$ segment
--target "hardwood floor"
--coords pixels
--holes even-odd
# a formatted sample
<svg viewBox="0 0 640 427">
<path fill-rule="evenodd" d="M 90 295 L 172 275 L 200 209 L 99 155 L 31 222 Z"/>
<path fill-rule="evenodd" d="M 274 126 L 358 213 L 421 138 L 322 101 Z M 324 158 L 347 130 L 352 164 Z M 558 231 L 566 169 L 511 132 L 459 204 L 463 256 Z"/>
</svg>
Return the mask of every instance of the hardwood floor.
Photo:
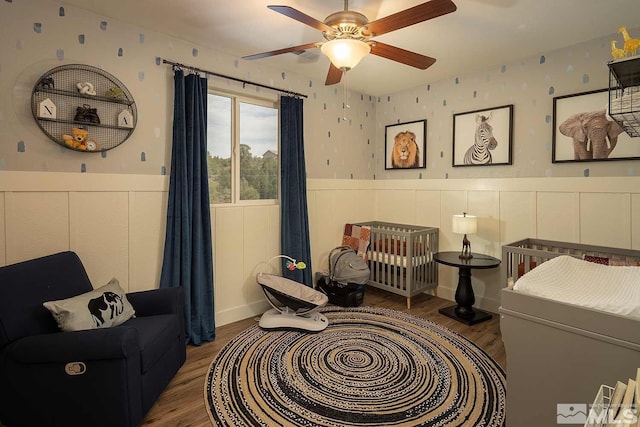
<svg viewBox="0 0 640 427">
<path fill-rule="evenodd" d="M 211 362 L 219 350 L 236 335 L 245 329 L 257 323 L 258 318 L 251 318 L 216 328 L 216 339 L 199 347 L 189 346 L 187 350 L 187 361 L 152 408 L 143 422 L 142 426 L 211 426 L 205 406 L 204 395 L 204 380 Z M 424 294 L 413 297 L 410 311 L 406 307 L 406 298 L 370 287 L 366 287 L 364 305 L 382 307 L 411 313 L 416 316 L 434 321 L 464 336 L 486 351 L 494 360 L 504 368 L 506 367 L 506 356 L 499 328 L 499 316 L 495 315 L 489 320 L 473 326 L 468 326 L 438 313 L 440 308 L 452 305 L 451 301 Z"/>
</svg>

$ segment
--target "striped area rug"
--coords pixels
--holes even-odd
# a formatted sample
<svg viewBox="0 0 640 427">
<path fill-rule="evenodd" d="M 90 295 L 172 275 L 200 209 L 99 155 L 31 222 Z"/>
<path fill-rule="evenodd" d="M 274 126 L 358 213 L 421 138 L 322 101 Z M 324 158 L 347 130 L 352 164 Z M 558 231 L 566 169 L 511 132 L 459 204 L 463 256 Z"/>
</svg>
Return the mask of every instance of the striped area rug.
<svg viewBox="0 0 640 427">
<path fill-rule="evenodd" d="M 328 329 L 315 334 L 292 331 L 265 331 L 256 325 L 244 331 L 227 344 L 214 359 L 209 369 L 205 383 L 205 400 L 212 424 L 220 426 L 503 426 L 505 422 L 505 375 L 501 367 L 481 349 L 462 336 L 436 323 L 394 310 L 368 307 L 348 308 L 329 306 L 322 310 L 329 320 Z"/>
</svg>

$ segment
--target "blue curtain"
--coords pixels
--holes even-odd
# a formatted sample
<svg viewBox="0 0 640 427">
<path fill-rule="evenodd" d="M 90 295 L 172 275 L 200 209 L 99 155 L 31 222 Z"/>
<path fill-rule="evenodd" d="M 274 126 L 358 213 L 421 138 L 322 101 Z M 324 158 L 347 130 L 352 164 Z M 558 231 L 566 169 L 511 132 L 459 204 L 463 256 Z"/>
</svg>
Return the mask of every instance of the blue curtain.
<svg viewBox="0 0 640 427">
<path fill-rule="evenodd" d="M 306 176 L 303 133 L 303 100 L 297 97 L 281 96 L 281 103 L 281 215 L 281 252 L 285 255 L 306 263 L 308 268 L 301 270 L 288 270 L 283 260 L 283 276 L 304 284 L 313 288 L 311 268 L 311 260 L 306 186 Z"/>
<path fill-rule="evenodd" d="M 191 73 L 185 77 L 183 71 L 178 69 L 174 74 L 175 89 L 172 154 L 165 245 L 160 287 L 183 286 L 185 293 L 185 323 L 187 342 L 196 345 L 215 339 L 214 301 L 213 296 L 213 267 L 210 210 L 207 165 L 207 79 Z"/>
</svg>

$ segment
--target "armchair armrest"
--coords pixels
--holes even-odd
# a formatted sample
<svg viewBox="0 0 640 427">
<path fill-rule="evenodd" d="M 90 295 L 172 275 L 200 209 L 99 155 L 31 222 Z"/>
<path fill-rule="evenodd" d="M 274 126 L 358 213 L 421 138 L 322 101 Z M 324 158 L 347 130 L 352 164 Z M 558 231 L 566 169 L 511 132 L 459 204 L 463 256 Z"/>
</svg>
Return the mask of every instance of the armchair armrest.
<svg viewBox="0 0 640 427">
<path fill-rule="evenodd" d="M 139 357 L 140 350 L 138 333 L 136 329 L 124 326 L 68 332 L 62 332 L 26 337 L 19 340 L 7 348 L 7 356 L 17 362 L 25 364 L 52 363 L 66 363 L 70 361 L 83 361 L 127 358 L 132 356 Z"/>
<path fill-rule="evenodd" d="M 180 341 L 186 343 L 185 320 L 185 304 L 184 289 L 181 287 L 170 287 L 130 293 L 126 296 L 136 312 L 136 316 L 143 317 L 164 314 L 176 314 L 180 323 Z"/>
<path fill-rule="evenodd" d="M 127 298 L 136 312 L 136 315 L 141 317 L 162 314 L 179 314 L 183 317 L 184 307 L 183 287 L 173 287 L 171 288 L 163 288 L 137 292 L 128 293 Z"/>
</svg>

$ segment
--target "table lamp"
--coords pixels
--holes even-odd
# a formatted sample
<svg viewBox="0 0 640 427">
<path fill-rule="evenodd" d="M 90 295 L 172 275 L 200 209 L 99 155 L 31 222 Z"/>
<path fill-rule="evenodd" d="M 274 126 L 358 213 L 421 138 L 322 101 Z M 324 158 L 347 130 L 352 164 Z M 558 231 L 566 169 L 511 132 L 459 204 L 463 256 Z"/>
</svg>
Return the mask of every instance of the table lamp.
<svg viewBox="0 0 640 427">
<path fill-rule="evenodd" d="M 460 259 L 471 259 L 472 257 L 470 246 L 470 242 L 467 237 L 467 234 L 475 234 L 477 231 L 477 220 L 476 216 L 468 215 L 464 211 L 462 215 L 453 215 L 452 222 L 452 232 L 459 234 L 464 234 L 462 250 L 459 256 Z"/>
</svg>

